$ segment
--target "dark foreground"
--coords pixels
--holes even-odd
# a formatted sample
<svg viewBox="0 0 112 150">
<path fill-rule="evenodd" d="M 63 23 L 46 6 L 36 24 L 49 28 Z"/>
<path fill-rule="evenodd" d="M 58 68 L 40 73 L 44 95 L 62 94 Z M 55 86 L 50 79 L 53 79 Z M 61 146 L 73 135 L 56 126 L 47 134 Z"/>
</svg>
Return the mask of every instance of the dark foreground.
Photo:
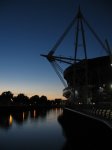
<svg viewBox="0 0 112 150">
<path fill-rule="evenodd" d="M 104 149 L 106 150 L 111 149 L 112 145 L 111 147 L 112 132 L 110 128 L 104 124 L 98 121 L 86 117 L 82 117 L 82 116 L 76 113 L 71 112 L 61 108 L 55 108 L 49 109 L 51 108 L 44 109 L 46 108 L 40 109 L 23 110 L 13 111 L 1 111 L 0 114 L 0 150 L 9 150 L 7 149 L 16 150 L 47 150 L 45 149 L 52 150 L 84 150 L 82 149 L 91 150 L 97 150 Z"/>
<path fill-rule="evenodd" d="M 58 119 L 62 127 L 64 134 L 66 138 L 66 143 L 64 149 L 65 150 L 76 150 L 74 149 L 80 150 L 78 149 L 98 150 L 96 149 L 100 150 L 103 149 L 107 150 L 112 148 L 111 142 L 112 136 L 112 131 L 108 126 L 97 120 L 94 120 L 94 119 L 82 116 L 80 114 L 74 113 L 65 109 L 62 116 L 61 115 Z"/>
</svg>

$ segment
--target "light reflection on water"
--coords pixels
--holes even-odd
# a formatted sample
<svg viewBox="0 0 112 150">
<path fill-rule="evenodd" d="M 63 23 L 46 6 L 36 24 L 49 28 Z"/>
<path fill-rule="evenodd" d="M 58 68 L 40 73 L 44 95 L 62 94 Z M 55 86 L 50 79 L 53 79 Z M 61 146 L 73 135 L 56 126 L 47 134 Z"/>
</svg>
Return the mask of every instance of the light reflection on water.
<svg viewBox="0 0 112 150">
<path fill-rule="evenodd" d="M 55 108 L 57 109 L 53 109 L 45 110 L 47 109 L 35 110 L 20 112 L 19 110 L 18 112 L 4 113 L 0 113 L 0 150 L 9 150 L 7 149 L 15 150 L 22 149 L 41 150 L 47 149 L 50 150 L 61 150 L 63 147 L 65 140 L 64 136 L 63 135 L 62 129 L 57 119 L 59 115 L 61 115 L 63 111 L 61 108 Z"/>
<path fill-rule="evenodd" d="M 0 150 L 9 150 L 7 149 L 16 150 L 25 150 L 23 149 L 30 150 L 73 150 L 77 149 L 80 150 L 84 149 L 89 150 L 102 149 L 101 147 L 105 148 L 105 145 L 107 150 L 111 147 L 112 131 L 104 124 L 98 121 L 95 121 L 92 119 L 85 118 L 74 113 L 73 115 L 69 112 L 64 111 L 60 108 L 55 108 L 57 109 L 47 109 L 35 110 L 37 109 L 22 112 L 22 111 L 11 112 L 11 113 L 0 112 Z"/>
</svg>

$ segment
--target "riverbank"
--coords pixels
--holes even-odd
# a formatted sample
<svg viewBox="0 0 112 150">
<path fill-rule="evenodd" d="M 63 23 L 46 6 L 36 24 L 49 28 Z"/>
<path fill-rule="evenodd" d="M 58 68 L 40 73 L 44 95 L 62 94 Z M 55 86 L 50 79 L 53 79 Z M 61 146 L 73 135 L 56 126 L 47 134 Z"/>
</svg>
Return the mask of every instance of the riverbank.
<svg viewBox="0 0 112 150">
<path fill-rule="evenodd" d="M 34 109 L 45 109 L 58 108 L 62 108 L 65 106 L 55 105 L 42 105 L 36 106 L 22 105 L 16 105 L 14 106 L 0 106 L 0 112 L 5 112 L 18 111 L 26 111 Z"/>
</svg>

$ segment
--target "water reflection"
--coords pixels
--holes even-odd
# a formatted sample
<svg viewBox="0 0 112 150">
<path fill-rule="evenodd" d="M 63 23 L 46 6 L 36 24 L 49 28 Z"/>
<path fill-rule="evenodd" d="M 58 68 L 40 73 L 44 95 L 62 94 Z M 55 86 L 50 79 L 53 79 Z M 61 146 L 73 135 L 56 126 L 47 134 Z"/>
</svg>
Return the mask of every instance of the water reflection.
<svg viewBox="0 0 112 150">
<path fill-rule="evenodd" d="M 105 149 L 109 149 L 109 145 L 111 148 L 111 143 L 110 141 L 112 137 L 112 131 L 104 125 L 103 125 L 98 122 L 94 123 L 92 120 L 90 121 L 84 119 L 78 116 L 68 115 L 66 113 L 62 113 L 63 111 L 62 109 L 58 108 L 54 109 L 46 109 L 36 110 L 36 109 L 28 111 L 20 111 L 8 113 L 0 112 L 0 150 L 4 149 L 5 150 L 9 149 L 9 147 L 13 150 L 18 150 L 26 148 L 26 149 L 39 150 L 49 149 L 50 150 L 72 150 L 79 149 L 77 150 L 87 149 L 91 150 L 100 149 L 106 147 Z M 4 131 L 8 131 L 9 132 L 4 132 Z"/>
<path fill-rule="evenodd" d="M 61 115 L 63 110 L 59 108 L 57 109 L 36 109 L 28 111 L 20 111 L 4 112 L 0 112 L 0 149 L 2 150 L 6 150 L 10 148 L 12 150 L 25 150 L 23 149 L 32 150 L 47 150 L 45 149 L 54 150 L 61 150 L 64 144 L 65 140 L 64 136 L 63 136 L 61 127 L 58 121 L 57 120 L 58 116 Z"/>
<path fill-rule="evenodd" d="M 28 118 L 28 112 L 27 111 L 25 112 L 14 112 L 11 114 L 14 122 L 15 122 L 20 125 L 22 125 Z"/>
<path fill-rule="evenodd" d="M 11 126 L 13 122 L 13 118 L 11 114 L 9 117 L 9 125 Z"/>
<path fill-rule="evenodd" d="M 8 130 L 12 125 L 13 121 L 12 115 L 11 115 L 8 113 L 0 113 L 0 128 Z"/>
<path fill-rule="evenodd" d="M 12 127 L 13 122 L 14 122 L 19 125 L 21 125 L 29 119 L 34 120 L 38 120 L 39 118 L 41 119 L 45 119 L 47 115 L 47 113 L 48 115 L 50 110 L 50 115 L 52 114 L 54 118 L 54 112 L 55 112 L 57 116 L 58 115 L 62 112 L 62 109 L 57 109 L 59 110 L 61 110 L 57 113 L 57 110 L 56 108 L 55 111 L 53 109 L 43 109 L 39 110 L 33 109 L 35 110 L 25 111 L 20 111 L 14 112 L 16 111 L 9 113 L 4 112 L 0 113 L 0 128 L 9 129 L 10 129 L 11 125 Z"/>
<path fill-rule="evenodd" d="M 85 119 L 79 116 L 72 115 L 65 113 L 62 114 L 62 115 L 58 117 L 58 120 L 63 130 L 63 135 L 65 136 L 66 140 L 66 141 L 63 147 L 63 150 L 67 150 L 84 149 L 92 150 L 99 149 L 97 150 L 104 149 L 109 149 L 110 146 L 111 148 L 112 130 L 105 125 L 106 124 L 102 124 L 99 122 L 95 122 L 92 120 L 88 120 L 86 117 Z"/>
</svg>

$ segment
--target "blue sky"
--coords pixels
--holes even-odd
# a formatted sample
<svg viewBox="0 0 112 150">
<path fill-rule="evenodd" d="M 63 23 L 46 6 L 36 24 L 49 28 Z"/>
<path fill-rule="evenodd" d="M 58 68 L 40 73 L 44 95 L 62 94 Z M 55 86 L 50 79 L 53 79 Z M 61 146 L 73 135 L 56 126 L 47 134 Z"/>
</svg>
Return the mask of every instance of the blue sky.
<svg viewBox="0 0 112 150">
<path fill-rule="evenodd" d="M 19 93 L 24 93 L 30 97 L 31 96 L 36 94 L 40 96 L 45 95 L 50 99 L 58 98 L 62 98 L 62 91 L 64 87 L 60 81 L 52 68 L 47 60 L 41 57 L 40 54 L 47 54 L 69 24 L 75 15 L 80 4 L 83 13 L 86 18 L 101 38 L 103 41 L 106 37 L 109 41 L 110 45 L 112 45 L 112 23 L 111 19 L 112 15 L 112 4 L 111 0 L 64 0 L 1 0 L 0 3 L 0 94 L 4 91 L 10 90 L 16 95 Z M 63 45 L 56 51 L 60 55 L 69 54 L 71 48 L 73 48 L 72 41 L 74 41 L 70 38 L 70 34 L 63 43 Z M 97 54 L 104 54 L 103 50 L 93 51 L 97 49 L 97 44 L 92 43 L 89 39 L 88 45 L 91 49 L 90 53 L 91 57 L 95 56 Z M 75 30 L 71 30 L 71 33 Z"/>
</svg>

